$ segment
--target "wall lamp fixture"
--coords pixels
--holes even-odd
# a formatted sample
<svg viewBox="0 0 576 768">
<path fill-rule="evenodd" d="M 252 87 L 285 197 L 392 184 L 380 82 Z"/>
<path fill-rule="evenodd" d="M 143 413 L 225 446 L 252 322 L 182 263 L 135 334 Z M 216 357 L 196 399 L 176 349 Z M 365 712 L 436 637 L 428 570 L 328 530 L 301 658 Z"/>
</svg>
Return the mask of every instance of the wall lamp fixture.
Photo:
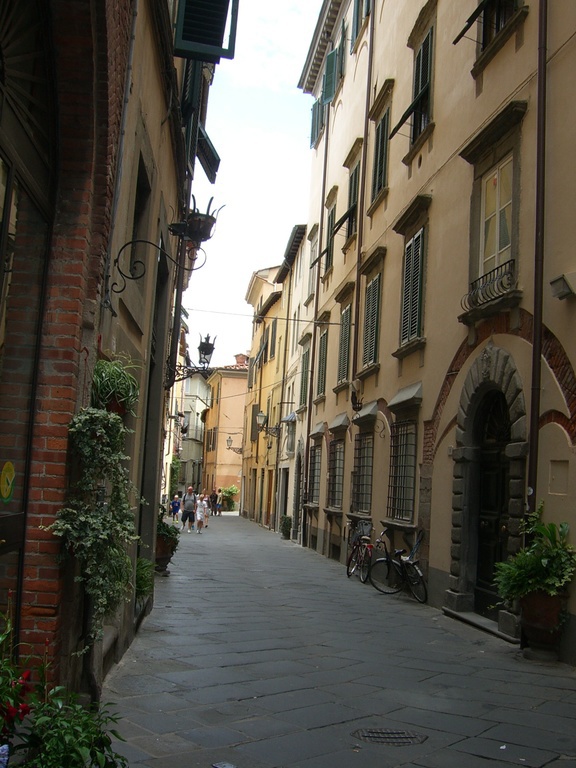
<svg viewBox="0 0 576 768">
<path fill-rule="evenodd" d="M 181 381 L 196 374 L 210 375 L 213 371 L 209 368 L 212 355 L 214 351 L 216 336 L 211 343 L 209 333 L 203 340 L 200 336 L 200 343 L 198 347 L 199 361 L 199 365 L 195 365 L 186 355 L 186 363 L 176 365 L 175 372 L 175 381 Z"/>
<path fill-rule="evenodd" d="M 232 451 L 237 454 L 241 455 L 243 451 L 243 447 L 233 447 L 232 444 L 233 441 L 231 436 L 228 436 L 227 440 L 226 438 L 227 449 Z"/>
<path fill-rule="evenodd" d="M 550 281 L 551 288 L 553 297 L 561 300 L 576 295 L 576 272 L 565 273 L 557 277 Z"/>
<path fill-rule="evenodd" d="M 268 417 L 264 412 L 261 411 L 260 410 L 256 416 L 256 420 L 258 431 L 276 438 L 279 438 L 281 429 L 280 424 L 278 424 L 272 427 L 267 427 Z"/>
<path fill-rule="evenodd" d="M 116 315 L 111 302 L 111 293 L 119 294 L 124 291 L 129 281 L 140 280 L 146 273 L 146 265 L 142 259 L 143 251 L 137 246 L 150 246 L 160 253 L 169 261 L 188 272 L 195 271 L 203 267 L 206 261 L 206 256 L 204 252 L 204 261 L 196 266 L 197 254 L 203 243 L 212 237 L 219 212 L 224 206 L 212 212 L 210 210 L 214 198 L 210 199 L 206 213 L 202 213 L 198 210 L 194 196 L 192 196 L 193 205 L 184 221 L 178 222 L 168 226 L 168 230 L 172 235 L 177 236 L 184 245 L 184 249 L 191 265 L 186 266 L 169 254 L 166 250 L 156 243 L 146 239 L 137 238 L 129 241 L 122 245 L 113 261 L 108 255 L 105 271 L 102 306 Z M 131 248 L 131 257 L 128 265 L 123 266 L 122 255 L 127 248 Z M 114 269 L 120 278 L 111 282 L 111 277 Z"/>
</svg>

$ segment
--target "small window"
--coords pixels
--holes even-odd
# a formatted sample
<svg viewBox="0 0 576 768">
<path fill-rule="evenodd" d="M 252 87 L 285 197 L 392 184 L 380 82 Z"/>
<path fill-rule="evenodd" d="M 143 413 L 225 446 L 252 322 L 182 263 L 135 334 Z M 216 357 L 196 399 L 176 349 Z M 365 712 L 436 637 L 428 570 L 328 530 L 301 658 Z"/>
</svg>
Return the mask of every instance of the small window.
<svg viewBox="0 0 576 768">
<path fill-rule="evenodd" d="M 326 388 L 326 375 L 327 361 L 328 339 L 328 331 L 324 330 L 320 336 L 319 342 L 318 363 L 318 370 L 317 383 L 316 396 L 319 397 L 325 394 Z"/>
<path fill-rule="evenodd" d="M 401 319 L 401 332 L 400 337 L 401 345 L 422 337 L 423 277 L 423 259 L 424 227 L 407 242 L 405 248 Z"/>
<path fill-rule="evenodd" d="M 351 311 L 351 305 L 349 304 L 341 311 L 341 318 L 339 342 L 338 367 L 337 382 L 339 384 L 348 380 L 349 373 L 350 339 Z"/>
<path fill-rule="evenodd" d="M 363 352 L 362 363 L 364 368 L 377 362 L 377 356 L 380 303 L 380 274 L 377 274 L 373 279 L 368 282 L 365 294 L 364 325 Z"/>
</svg>

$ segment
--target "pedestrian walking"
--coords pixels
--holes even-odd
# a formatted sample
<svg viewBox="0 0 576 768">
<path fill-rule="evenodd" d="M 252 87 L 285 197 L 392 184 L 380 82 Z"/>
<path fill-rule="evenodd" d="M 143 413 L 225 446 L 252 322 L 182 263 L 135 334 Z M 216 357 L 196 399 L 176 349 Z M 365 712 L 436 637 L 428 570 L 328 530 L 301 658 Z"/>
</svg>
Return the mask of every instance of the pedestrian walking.
<svg viewBox="0 0 576 768">
<path fill-rule="evenodd" d="M 186 493 L 184 495 L 182 501 L 182 514 L 181 516 L 182 526 L 181 530 L 184 531 L 186 527 L 186 523 L 188 523 L 188 533 L 191 533 L 194 528 L 194 520 L 197 503 L 197 498 L 193 486 L 189 486 Z"/>
<path fill-rule="evenodd" d="M 196 507 L 196 517 L 197 533 L 200 534 L 208 515 L 208 505 L 205 494 L 201 493 L 197 500 Z"/>
<path fill-rule="evenodd" d="M 217 501 L 218 495 L 215 488 L 213 488 L 212 492 L 209 498 L 210 514 L 215 517 L 217 510 Z"/>
<path fill-rule="evenodd" d="M 222 492 L 222 488 L 218 488 L 216 507 L 216 514 L 221 516 L 222 512 L 223 497 Z"/>
<path fill-rule="evenodd" d="M 173 521 L 178 522 L 178 517 L 180 510 L 181 503 L 178 495 L 176 494 L 173 499 L 170 503 L 170 516 L 172 517 Z"/>
</svg>

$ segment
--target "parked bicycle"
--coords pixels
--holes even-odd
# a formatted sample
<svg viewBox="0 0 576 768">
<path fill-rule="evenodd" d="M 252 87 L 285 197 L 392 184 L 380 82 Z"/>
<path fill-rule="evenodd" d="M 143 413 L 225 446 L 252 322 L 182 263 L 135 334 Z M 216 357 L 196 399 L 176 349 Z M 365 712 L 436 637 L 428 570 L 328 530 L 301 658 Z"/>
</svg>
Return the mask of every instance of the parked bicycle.
<svg viewBox="0 0 576 768">
<path fill-rule="evenodd" d="M 362 583 L 366 583 L 368 579 L 371 563 L 373 546 L 370 535 L 372 529 L 372 525 L 370 521 L 358 521 L 355 526 L 351 531 L 349 539 L 349 545 L 351 548 L 347 561 L 346 573 L 349 578 L 355 573 L 359 575 Z"/>
<path fill-rule="evenodd" d="M 389 533 L 389 529 L 384 529 L 376 541 L 375 548 L 384 552 L 383 556 L 372 561 L 369 571 L 369 578 L 373 586 L 382 593 L 387 594 L 398 593 L 407 586 L 415 599 L 424 604 L 427 600 L 427 587 L 421 570 L 418 563 L 417 554 L 424 537 L 424 531 L 420 530 L 409 553 L 406 555 L 406 549 L 395 549 L 392 556 L 389 550 L 385 538 Z"/>
</svg>

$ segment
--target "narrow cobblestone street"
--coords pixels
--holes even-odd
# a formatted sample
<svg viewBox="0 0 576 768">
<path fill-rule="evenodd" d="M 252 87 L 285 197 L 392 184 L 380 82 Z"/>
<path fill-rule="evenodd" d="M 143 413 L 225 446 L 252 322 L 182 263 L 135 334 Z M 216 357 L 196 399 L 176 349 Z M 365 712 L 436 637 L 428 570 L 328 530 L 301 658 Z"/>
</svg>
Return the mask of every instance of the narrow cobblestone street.
<svg viewBox="0 0 576 768">
<path fill-rule="evenodd" d="M 103 699 L 122 718 L 117 729 L 127 741 L 116 746 L 134 766 L 156 768 L 385 768 L 393 766 L 433 768 L 502 768 L 512 765 L 576 768 L 576 671 L 566 665 L 526 661 L 517 647 L 447 617 L 435 609 L 403 596 L 383 596 L 354 577 L 347 580 L 344 567 L 233 514 L 210 519 L 209 528 L 200 535 L 183 535 L 168 578 L 156 577 L 155 606 L 128 652 L 107 677 Z"/>
</svg>

